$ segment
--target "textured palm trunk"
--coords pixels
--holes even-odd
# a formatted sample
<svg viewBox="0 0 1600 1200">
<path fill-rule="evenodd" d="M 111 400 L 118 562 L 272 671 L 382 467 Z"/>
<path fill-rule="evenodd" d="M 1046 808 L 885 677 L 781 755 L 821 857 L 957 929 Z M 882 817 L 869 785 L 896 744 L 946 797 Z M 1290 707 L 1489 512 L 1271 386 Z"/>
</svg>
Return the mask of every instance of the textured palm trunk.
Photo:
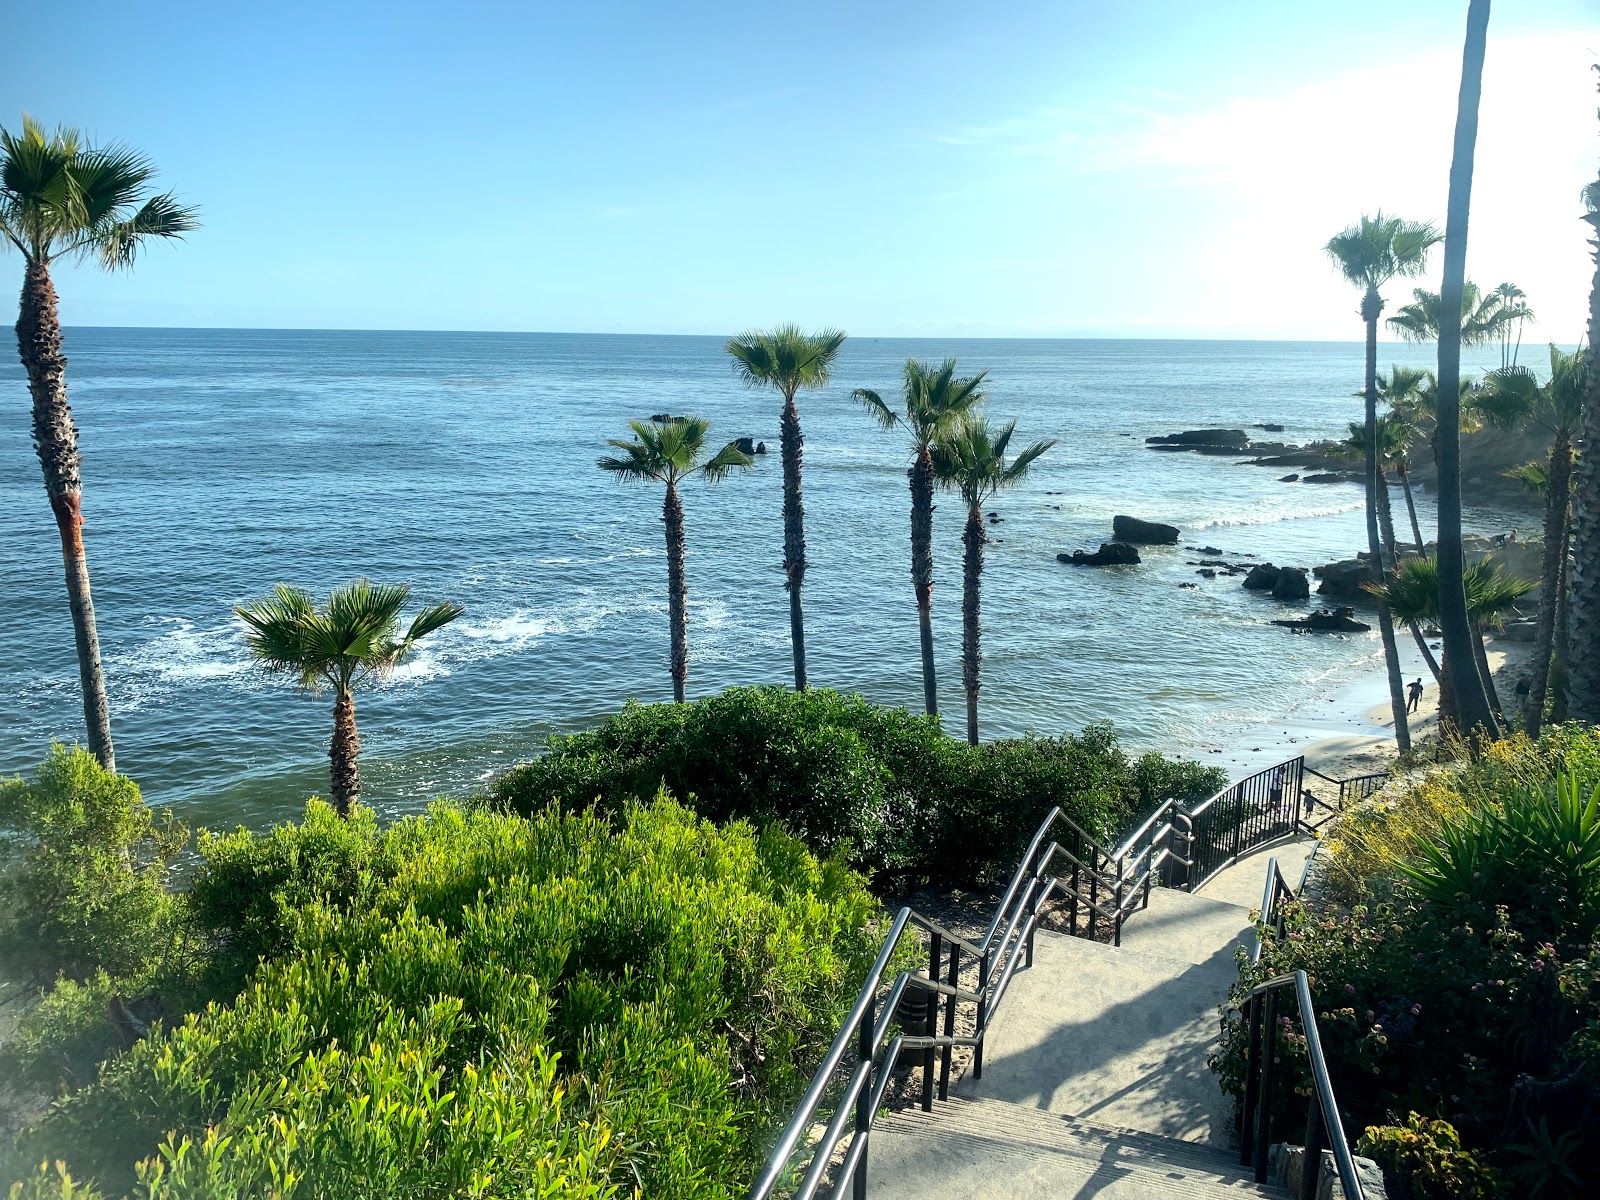
<svg viewBox="0 0 1600 1200">
<path fill-rule="evenodd" d="M 1436 683 L 1441 679 L 1441 667 L 1428 644 L 1419 624 L 1412 621 L 1404 622 L 1412 634 L 1415 642 Z"/>
<path fill-rule="evenodd" d="M 938 703 L 931 617 L 931 595 L 933 583 L 932 537 L 934 476 L 930 450 L 925 446 L 920 449 L 908 474 L 911 497 L 910 531 L 912 576 L 918 611 L 925 710 L 928 715 L 938 717 Z"/>
<path fill-rule="evenodd" d="M 1380 528 L 1385 553 L 1384 558 L 1384 568 L 1386 575 L 1392 576 L 1398 566 L 1398 547 L 1386 472 L 1380 468 L 1377 481 L 1377 492 Z"/>
<path fill-rule="evenodd" d="M 1567 518 L 1570 505 L 1570 485 L 1572 457 L 1569 433 L 1563 428 L 1557 430 L 1549 458 L 1538 625 L 1524 728 L 1530 736 L 1536 736 L 1542 724 L 1554 651 L 1556 615 L 1562 601 L 1561 576 L 1565 553 Z"/>
<path fill-rule="evenodd" d="M 1439 696 L 1439 717 L 1441 734 L 1445 733 L 1447 726 L 1459 733 L 1459 712 L 1450 657 L 1447 650 L 1440 655 Z"/>
<path fill-rule="evenodd" d="M 1497 714 L 1504 718 L 1504 709 L 1499 697 L 1492 670 L 1487 659 L 1482 624 L 1475 620 L 1472 624 L 1472 635 L 1474 658 L 1479 673 L 1485 683 L 1490 702 Z"/>
<path fill-rule="evenodd" d="M 793 665 L 796 690 L 804 691 L 808 687 L 802 601 L 803 582 L 807 564 L 803 523 L 804 515 L 801 489 L 803 436 L 793 396 L 786 396 L 780 424 L 781 453 L 783 473 L 784 568 L 789 599 Z"/>
<path fill-rule="evenodd" d="M 330 775 L 333 804 L 339 816 L 347 818 L 359 798 L 360 788 L 359 765 L 358 761 L 360 746 L 356 723 L 353 695 L 348 691 L 341 691 L 337 694 L 334 709 L 334 728 L 330 746 Z"/>
<path fill-rule="evenodd" d="M 1413 490 L 1410 482 L 1408 464 L 1402 459 L 1397 465 L 1397 473 L 1401 482 L 1413 536 L 1416 556 L 1421 557 L 1425 554 L 1425 544 L 1421 531 L 1414 500 Z"/>
<path fill-rule="evenodd" d="M 968 742 L 974 746 L 979 745 L 978 722 L 978 699 L 981 685 L 980 596 L 983 550 L 986 540 L 981 505 L 972 505 L 969 511 L 963 535 L 963 639 L 962 654 L 963 682 L 966 694 Z"/>
<path fill-rule="evenodd" d="M 1447 204 L 1438 350 L 1438 523 L 1437 552 L 1440 624 L 1446 653 L 1451 663 L 1462 730 L 1477 746 L 1484 737 L 1497 737 L 1500 729 L 1490 706 L 1486 681 L 1480 676 L 1473 648 L 1474 639 L 1465 595 L 1461 513 L 1460 433 L 1460 323 L 1465 274 L 1469 210 L 1482 73 L 1489 9 L 1488 0 L 1470 0 Z"/>
<path fill-rule="evenodd" d="M 1571 517 L 1569 513 L 1561 557 L 1561 569 L 1551 674 L 1551 718 L 1554 723 L 1564 723 L 1568 718 L 1568 705 L 1570 597 L 1570 561 Z"/>
<path fill-rule="evenodd" d="M 1377 322 L 1383 302 L 1376 291 L 1370 291 L 1363 297 L 1362 314 L 1366 324 L 1365 387 L 1366 499 L 1366 521 L 1370 556 L 1382 576 L 1388 576 L 1379 529 L 1378 463 L 1376 433 L 1377 377 L 1376 356 Z M 1378 611 L 1380 634 L 1385 656 L 1397 746 L 1401 752 L 1409 751 L 1411 745 L 1406 710 L 1406 700 L 1392 618 L 1386 606 L 1380 605 Z"/>
<path fill-rule="evenodd" d="M 82 530 L 81 465 L 65 381 L 66 360 L 63 351 L 56 295 L 46 264 L 30 262 L 26 265 L 16 328 L 20 359 L 26 371 L 32 403 L 33 435 L 62 549 L 66 586 L 74 633 L 89 750 L 109 772 L 115 770 L 105 678 L 99 645 Z"/>
<path fill-rule="evenodd" d="M 684 703 L 686 698 L 687 664 L 687 595 L 685 571 L 685 535 L 683 510 L 679 494 L 674 483 L 668 482 L 663 508 L 668 567 L 670 636 L 671 640 L 671 669 L 675 703 Z"/>
<path fill-rule="evenodd" d="M 1586 372 L 1582 425 L 1583 445 L 1590 449 L 1579 458 L 1571 535 L 1570 580 L 1568 590 L 1568 671 L 1566 697 L 1569 717 L 1591 723 L 1600 722 L 1600 449 L 1600 383 L 1600 364 L 1591 362 Z M 1587 218 L 1597 231 L 1591 243 L 1596 264 L 1591 289 L 1587 346 L 1592 348 L 1600 344 L 1600 210 Z"/>
</svg>

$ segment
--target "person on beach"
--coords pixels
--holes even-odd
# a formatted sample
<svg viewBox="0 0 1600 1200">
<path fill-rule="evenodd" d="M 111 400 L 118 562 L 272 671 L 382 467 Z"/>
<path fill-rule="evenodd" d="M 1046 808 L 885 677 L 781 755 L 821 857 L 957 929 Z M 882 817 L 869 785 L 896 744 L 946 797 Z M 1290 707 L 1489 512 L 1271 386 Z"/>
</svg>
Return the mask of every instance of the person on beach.
<svg viewBox="0 0 1600 1200">
<path fill-rule="evenodd" d="M 1407 713 L 1417 713 L 1424 688 L 1420 677 L 1408 685 L 1408 698 Z"/>
</svg>

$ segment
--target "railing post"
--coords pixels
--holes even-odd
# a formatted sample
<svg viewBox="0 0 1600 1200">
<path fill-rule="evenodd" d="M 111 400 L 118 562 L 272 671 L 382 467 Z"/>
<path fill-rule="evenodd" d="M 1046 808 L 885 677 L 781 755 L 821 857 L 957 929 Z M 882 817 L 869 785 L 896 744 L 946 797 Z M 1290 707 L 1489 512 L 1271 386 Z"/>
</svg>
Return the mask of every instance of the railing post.
<svg viewBox="0 0 1600 1200">
<path fill-rule="evenodd" d="M 1182 808 L 1176 808 L 1175 819 L 1182 819 L 1182 828 L 1183 856 L 1187 861 L 1185 868 L 1185 890 L 1192 893 L 1194 889 L 1197 863 L 1195 848 L 1194 817 Z"/>
<path fill-rule="evenodd" d="M 861 1140 L 862 1148 L 852 1180 L 853 1200 L 867 1200 L 868 1141 L 871 1116 L 871 1094 L 873 1090 L 873 1028 L 875 1021 L 875 1003 L 869 1001 L 859 1028 L 858 1051 L 861 1062 L 868 1065 L 865 1081 L 856 1101 L 854 1137 Z"/>
<path fill-rule="evenodd" d="M 1324 1127 L 1319 1095 L 1315 1086 L 1312 1086 L 1304 1144 L 1304 1154 L 1301 1183 L 1298 1200 L 1315 1200 L 1319 1190 L 1321 1171 L 1321 1156 L 1324 1140 Z"/>
<path fill-rule="evenodd" d="M 922 1107 L 924 1112 L 931 1112 L 933 1105 L 935 1053 L 934 1047 L 930 1046 L 923 1053 L 923 1074 Z M 924 1033 L 930 1038 L 937 1035 L 939 997 L 936 992 L 928 991 L 924 1008 Z M 942 961 L 942 936 L 937 933 L 930 933 L 929 981 L 939 983 Z"/>
<path fill-rule="evenodd" d="M 1249 1026 L 1248 1050 L 1245 1066 L 1244 1093 L 1241 1106 L 1241 1165 L 1249 1165 L 1253 1157 L 1256 1110 L 1259 1102 L 1262 1034 L 1262 996 L 1256 995 L 1247 999 L 1244 1016 Z"/>
<path fill-rule="evenodd" d="M 1267 1179 L 1275 1060 L 1278 1047 L 1276 989 L 1263 993 L 1263 1025 L 1262 1029 L 1260 1090 L 1257 1100 L 1256 1126 L 1253 1150 L 1255 1180 L 1259 1183 L 1265 1183 Z"/>
<path fill-rule="evenodd" d="M 1114 911 L 1113 946 L 1120 947 L 1123 918 L 1123 908 L 1125 885 L 1124 873 L 1125 869 L 1125 862 L 1120 858 L 1115 862 L 1116 880 L 1114 892 Z"/>
<path fill-rule="evenodd" d="M 938 1099 L 942 1101 L 948 1100 L 949 1079 L 952 1065 L 952 1048 L 948 1043 L 942 1050 Z M 954 1037 L 957 997 L 949 994 L 946 998 L 943 1035 L 947 1038 Z M 959 964 L 961 949 L 959 942 L 951 945 L 949 960 L 949 973 L 946 981 L 952 988 L 959 987 Z"/>
<path fill-rule="evenodd" d="M 1097 852 L 1091 849 L 1091 871 L 1089 909 L 1087 916 L 1090 940 L 1097 940 L 1099 912 L 1098 913 L 1099 898 L 1100 868 L 1097 860 Z"/>
<path fill-rule="evenodd" d="M 980 998 L 977 1005 L 975 1034 L 976 1044 L 973 1049 L 973 1078 L 982 1079 L 983 1052 L 985 1037 L 985 1025 L 988 1007 L 987 990 L 989 978 L 990 952 L 986 948 L 979 958 L 979 979 L 978 994 Z"/>
<path fill-rule="evenodd" d="M 1076 937 L 1078 933 L 1078 917 L 1080 878 L 1080 867 L 1078 861 L 1078 856 L 1075 852 L 1072 867 L 1072 897 L 1069 911 L 1070 915 L 1070 931 L 1072 936 Z M 1081 839 L 1077 848 L 1081 851 Z"/>
</svg>

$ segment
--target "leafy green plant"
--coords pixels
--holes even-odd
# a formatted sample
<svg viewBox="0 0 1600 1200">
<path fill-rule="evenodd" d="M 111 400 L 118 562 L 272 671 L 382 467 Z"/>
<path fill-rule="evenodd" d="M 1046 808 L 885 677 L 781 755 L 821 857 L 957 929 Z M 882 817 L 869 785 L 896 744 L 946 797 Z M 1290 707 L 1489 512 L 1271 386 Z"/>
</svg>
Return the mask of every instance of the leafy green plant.
<svg viewBox="0 0 1600 1200">
<path fill-rule="evenodd" d="M 1529 1124 L 1530 1141 L 1507 1146 L 1507 1152 L 1516 1159 L 1505 1171 L 1509 1180 L 1533 1200 L 1555 1197 L 1577 1197 L 1586 1195 L 1585 1181 L 1576 1162 L 1583 1148 L 1583 1140 L 1576 1131 L 1566 1131 L 1558 1137 L 1552 1135 L 1546 1119 L 1542 1118 L 1536 1126 Z"/>
<path fill-rule="evenodd" d="M 1402 1125 L 1369 1126 L 1356 1144 L 1356 1153 L 1372 1158 L 1384 1171 L 1386 1179 L 1394 1181 L 1414 1200 L 1496 1200 L 1500 1190 L 1496 1174 L 1478 1156 L 1462 1148 L 1457 1130 L 1447 1121 L 1430 1119 L 1412 1111 Z"/>
</svg>

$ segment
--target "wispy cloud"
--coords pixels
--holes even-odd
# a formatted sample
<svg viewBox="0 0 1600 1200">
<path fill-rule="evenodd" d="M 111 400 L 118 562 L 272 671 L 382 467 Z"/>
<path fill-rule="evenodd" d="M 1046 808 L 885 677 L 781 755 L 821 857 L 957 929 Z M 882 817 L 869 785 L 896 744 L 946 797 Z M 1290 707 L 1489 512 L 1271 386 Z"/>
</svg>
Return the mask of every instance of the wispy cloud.
<svg viewBox="0 0 1600 1200">
<path fill-rule="evenodd" d="M 602 217 L 611 220 L 616 220 L 630 218 L 642 215 L 646 210 L 642 207 L 634 205 L 624 205 L 618 204 L 603 207 L 599 212 Z"/>
</svg>

